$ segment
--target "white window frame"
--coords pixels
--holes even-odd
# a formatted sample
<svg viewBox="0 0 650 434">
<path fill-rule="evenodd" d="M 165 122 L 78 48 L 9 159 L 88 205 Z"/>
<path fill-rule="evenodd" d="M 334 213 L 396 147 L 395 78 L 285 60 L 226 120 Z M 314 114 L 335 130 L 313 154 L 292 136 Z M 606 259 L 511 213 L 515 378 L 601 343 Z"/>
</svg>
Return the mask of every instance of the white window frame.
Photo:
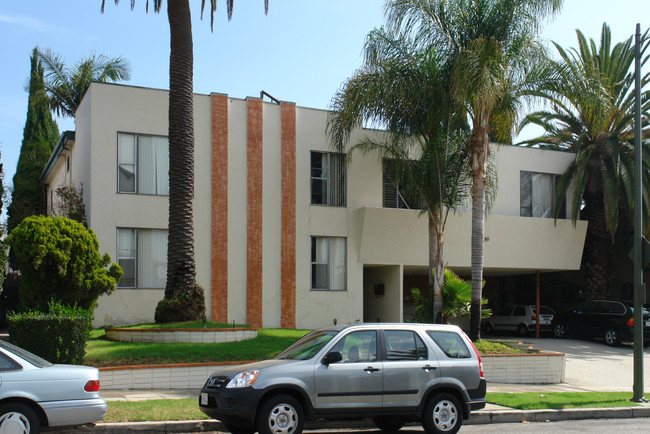
<svg viewBox="0 0 650 434">
<path fill-rule="evenodd" d="M 313 291 L 347 291 L 347 238 L 343 237 L 312 236 L 310 250 L 310 289 Z M 315 281 L 314 270 L 315 266 L 324 266 L 326 271 L 325 273 L 327 282 L 323 287 L 315 287 Z M 326 250 L 324 257 L 328 258 L 325 261 L 316 259 L 314 255 L 316 248 L 315 244 L 318 240 L 323 240 Z M 337 253 L 336 249 L 332 249 L 332 239 L 343 244 L 343 258 L 337 257 Z M 338 287 L 334 287 L 333 281 L 338 281 L 343 284 Z M 342 273 L 337 273 L 337 263 L 339 270 L 343 268 Z"/>
<path fill-rule="evenodd" d="M 152 147 L 153 161 L 150 163 L 153 168 L 153 174 L 152 191 L 147 192 L 143 192 L 140 183 L 141 170 L 140 153 L 140 138 L 163 139 L 167 139 L 167 136 L 122 132 L 118 132 L 117 139 L 117 192 L 120 194 L 136 194 L 147 195 L 168 196 L 169 175 L 168 174 L 169 167 L 168 154 L 168 140 L 165 150 L 160 150 L 158 146 Z M 133 189 L 128 189 L 121 185 L 120 171 L 122 167 L 127 167 L 132 168 L 133 178 Z M 123 155 L 121 143 L 122 137 L 126 138 L 130 136 L 133 140 L 133 155 L 127 156 Z M 163 161 L 166 157 L 166 167 L 160 165 L 160 152 L 165 153 L 162 155 Z M 162 183 L 166 186 L 161 188 Z"/>
<path fill-rule="evenodd" d="M 319 151 L 310 151 L 310 201 L 311 205 L 316 205 L 342 207 L 346 207 L 347 193 L 347 169 L 345 159 L 345 154 Z M 315 181 L 321 182 L 324 186 L 325 193 L 323 195 L 324 197 L 322 202 L 315 202 L 313 193 Z M 323 163 L 320 176 L 314 176 L 314 169 L 318 169 L 313 166 L 313 158 L 315 154 L 321 154 Z M 332 178 L 338 174 L 338 180 Z"/>
<path fill-rule="evenodd" d="M 116 241 L 117 263 L 119 264 L 124 261 L 133 261 L 133 269 L 134 274 L 133 278 L 134 284 L 131 286 L 122 285 L 122 279 L 117 284 L 117 289 L 161 289 L 165 288 L 167 268 L 167 245 L 166 247 L 168 232 L 166 229 L 152 229 L 138 228 L 118 227 L 116 231 Z M 132 233 L 134 245 L 127 250 L 133 254 L 128 255 L 124 255 L 120 248 L 120 231 L 128 231 Z M 146 248 L 162 256 L 157 259 L 154 255 L 144 259 Z M 147 284 L 146 281 L 157 280 L 157 284 Z M 158 233 L 158 237 L 155 241 L 153 233 Z M 144 269 L 141 267 L 151 267 Z M 155 269 L 157 263 L 157 269 Z"/>
</svg>

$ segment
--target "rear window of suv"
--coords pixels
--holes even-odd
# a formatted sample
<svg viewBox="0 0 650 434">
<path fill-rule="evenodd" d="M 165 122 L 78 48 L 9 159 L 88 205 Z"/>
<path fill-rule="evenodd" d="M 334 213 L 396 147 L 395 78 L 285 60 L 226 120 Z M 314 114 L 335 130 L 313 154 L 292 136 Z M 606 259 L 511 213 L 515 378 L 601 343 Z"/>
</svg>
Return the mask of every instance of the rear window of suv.
<svg viewBox="0 0 650 434">
<path fill-rule="evenodd" d="M 458 334 L 454 332 L 428 330 L 427 334 L 449 358 L 471 358 L 471 354 L 462 337 Z"/>
</svg>

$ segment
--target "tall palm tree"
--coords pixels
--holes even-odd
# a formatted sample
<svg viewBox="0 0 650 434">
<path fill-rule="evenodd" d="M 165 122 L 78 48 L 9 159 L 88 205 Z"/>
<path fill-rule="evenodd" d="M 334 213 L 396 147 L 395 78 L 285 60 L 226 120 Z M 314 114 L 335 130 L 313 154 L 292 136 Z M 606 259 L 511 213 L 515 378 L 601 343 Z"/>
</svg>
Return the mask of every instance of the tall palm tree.
<svg viewBox="0 0 650 434">
<path fill-rule="evenodd" d="M 130 68 L 127 60 L 121 57 L 111 58 L 104 55 L 92 55 L 79 61 L 71 68 L 66 66 L 61 55 L 47 48 L 47 50 L 38 50 L 38 56 L 43 65 L 46 72 L 45 79 L 45 87 L 51 109 L 58 115 L 74 118 L 77 109 L 85 93 L 92 82 L 115 82 L 130 79 Z"/>
<path fill-rule="evenodd" d="M 170 82 L 168 122 L 169 156 L 169 199 L 167 280 L 164 299 L 157 306 L 155 316 L 157 322 L 184 321 L 201 319 L 205 314 L 205 305 L 204 292 L 196 282 L 192 201 L 194 197 L 194 127 L 193 104 L 193 43 L 189 0 L 167 0 L 167 12 L 170 29 Z M 211 22 L 212 27 L 217 4 L 217 0 L 210 0 Z M 228 20 L 232 18 L 233 0 L 226 0 Z M 160 12 L 163 0 L 153 0 L 154 12 Z M 268 12 L 268 0 L 264 0 L 265 12 Z M 202 0 L 201 11 L 204 11 L 205 0 Z M 105 0 L 102 0 L 101 10 L 104 10 Z M 131 7 L 134 7 L 135 0 L 131 0 Z"/>
<path fill-rule="evenodd" d="M 543 18 L 560 10 L 562 0 L 389 0 L 386 5 L 389 27 L 411 32 L 417 42 L 423 46 L 432 46 L 444 51 L 450 63 L 452 80 L 451 94 L 464 109 L 471 120 L 472 134 L 467 144 L 470 151 L 469 163 L 472 177 L 472 249 L 471 258 L 472 280 L 472 294 L 470 328 L 470 338 L 480 339 L 481 300 L 483 273 L 484 227 L 487 180 L 487 167 L 490 139 L 509 140 L 515 125 L 518 106 L 530 64 L 539 59 L 542 49 L 537 40 Z"/>
<path fill-rule="evenodd" d="M 635 108 L 634 65 L 635 48 L 632 37 L 612 47 L 610 27 L 603 23 L 599 47 L 593 39 L 588 42 L 582 33 L 577 29 L 578 48 L 567 50 L 555 44 L 560 59 L 550 61 L 548 67 L 549 79 L 533 93 L 547 101 L 549 108 L 531 114 L 524 119 L 522 126 L 530 124 L 541 126 L 545 131 L 542 136 L 524 142 L 526 145 L 573 151 L 576 157 L 561 178 L 558 187 L 558 204 L 564 202 L 570 189 L 574 192 L 571 207 L 574 223 L 578 216 L 589 222 L 583 256 L 583 269 L 585 273 L 585 289 L 589 297 L 607 298 L 614 279 L 613 240 L 621 215 L 632 216 L 634 167 L 634 112 Z M 648 194 L 650 190 L 650 173 L 647 166 L 650 159 L 649 127 L 650 90 L 646 90 L 650 77 L 647 73 L 642 79 L 643 143 L 644 160 L 643 175 L 644 195 L 643 212 L 646 222 L 648 215 Z M 647 30 L 641 38 L 644 65 L 648 59 L 649 34 Z"/>
<path fill-rule="evenodd" d="M 342 153 L 349 142 L 352 129 L 366 122 L 377 123 L 387 128 L 387 134 L 379 139 L 365 137 L 351 146 L 350 151 L 358 149 L 366 153 L 372 152 L 395 161 L 396 179 L 405 190 L 423 200 L 423 211 L 428 215 L 429 249 L 429 285 L 433 293 L 433 320 L 440 323 L 442 316 L 442 302 L 441 285 L 444 279 L 443 235 L 447 214 L 462 202 L 469 190 L 469 173 L 466 168 L 467 150 L 464 143 L 468 136 L 467 125 L 447 91 L 450 75 L 443 58 L 432 48 L 419 49 L 404 35 L 390 33 L 381 28 L 369 33 L 364 49 L 364 64 L 342 87 L 333 98 L 331 111 L 328 117 L 328 132 L 332 145 Z"/>
</svg>

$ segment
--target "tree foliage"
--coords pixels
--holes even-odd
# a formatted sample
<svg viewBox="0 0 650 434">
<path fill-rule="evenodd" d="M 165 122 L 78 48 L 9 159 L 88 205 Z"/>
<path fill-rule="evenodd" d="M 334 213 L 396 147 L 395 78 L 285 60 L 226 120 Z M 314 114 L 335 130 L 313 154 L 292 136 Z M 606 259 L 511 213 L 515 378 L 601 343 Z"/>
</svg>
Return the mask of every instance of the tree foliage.
<svg viewBox="0 0 650 434">
<path fill-rule="evenodd" d="M 114 82 L 130 80 L 130 69 L 128 61 L 121 57 L 113 58 L 103 55 L 91 55 L 78 61 L 73 67 L 67 67 L 61 55 L 51 50 L 38 51 L 39 60 L 43 63 L 46 73 L 45 88 L 48 98 L 50 108 L 58 115 L 74 118 L 77 109 L 82 100 L 85 93 L 92 82 Z"/>
<path fill-rule="evenodd" d="M 73 185 L 60 185 L 56 190 L 57 201 L 53 204 L 52 215 L 55 216 L 66 217 L 81 223 L 86 227 L 86 218 L 85 205 L 83 201 L 83 185 L 78 189 Z"/>
<path fill-rule="evenodd" d="M 108 254 L 100 255 L 98 241 L 92 229 L 86 229 L 81 223 L 62 217 L 31 216 L 27 218 L 12 231 L 8 238 L 8 242 L 15 253 L 21 274 L 21 301 L 23 308 L 39 310 L 45 312 L 51 299 L 67 306 L 78 306 L 85 309 L 94 308 L 97 298 L 103 294 L 110 294 L 115 288 L 116 282 L 122 277 L 122 269 L 116 264 L 112 264 Z"/>
<path fill-rule="evenodd" d="M 58 127 L 52 118 L 48 105 L 44 84 L 44 70 L 38 58 L 38 49 L 35 48 L 30 59 L 31 63 L 27 117 L 23 134 L 23 138 L 16 170 L 13 180 L 13 190 L 11 202 L 8 207 L 7 231 L 14 229 L 26 216 L 45 214 L 44 190 L 40 180 L 40 176 L 58 139 L 59 134 Z"/>
</svg>

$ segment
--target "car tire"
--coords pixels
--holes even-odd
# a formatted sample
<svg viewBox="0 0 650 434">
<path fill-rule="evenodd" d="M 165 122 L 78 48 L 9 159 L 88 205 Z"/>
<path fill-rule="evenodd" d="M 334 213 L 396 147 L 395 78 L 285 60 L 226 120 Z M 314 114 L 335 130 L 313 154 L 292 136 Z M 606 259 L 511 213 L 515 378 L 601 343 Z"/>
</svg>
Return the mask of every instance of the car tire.
<svg viewBox="0 0 650 434">
<path fill-rule="evenodd" d="M 0 406 L 0 432 L 22 432 L 32 434 L 36 434 L 40 433 L 41 423 L 35 411 L 27 405 L 20 403 L 10 403 Z"/>
<path fill-rule="evenodd" d="M 225 427 L 227 431 L 233 434 L 253 434 L 256 432 L 254 428 L 250 427 L 244 427 L 228 423 L 224 423 L 224 427 Z"/>
<path fill-rule="evenodd" d="M 528 329 L 526 325 L 524 324 L 520 324 L 517 328 L 517 332 L 518 336 L 523 337 L 527 336 L 528 332 Z"/>
<path fill-rule="evenodd" d="M 493 333 L 494 329 L 493 325 L 489 322 L 486 322 L 484 328 L 484 330 L 486 334 L 490 334 Z"/>
<path fill-rule="evenodd" d="M 425 431 L 429 434 L 453 434 L 459 431 L 461 427 L 463 418 L 463 410 L 457 398 L 449 393 L 440 393 L 432 396 L 427 403 L 422 419 L 422 425 Z"/>
<path fill-rule="evenodd" d="M 566 323 L 560 322 L 556 322 L 553 326 L 553 334 L 556 338 L 560 338 L 562 339 L 567 337 L 568 335 L 568 327 Z"/>
<path fill-rule="evenodd" d="M 400 430 L 404 426 L 406 421 L 402 419 L 397 417 L 381 416 L 376 416 L 371 418 L 374 425 L 381 430 L 385 432 L 396 432 Z"/>
<path fill-rule="evenodd" d="M 605 343 L 610 346 L 618 346 L 620 345 L 622 340 L 620 331 L 614 327 L 610 327 L 606 329 L 604 336 Z"/>
<path fill-rule="evenodd" d="M 301 404 L 294 398 L 288 395 L 276 395 L 267 399 L 262 405 L 258 414 L 257 425 L 257 431 L 261 434 L 276 434 L 280 433 L 297 434 L 302 433 L 305 420 L 304 412 Z"/>
</svg>

